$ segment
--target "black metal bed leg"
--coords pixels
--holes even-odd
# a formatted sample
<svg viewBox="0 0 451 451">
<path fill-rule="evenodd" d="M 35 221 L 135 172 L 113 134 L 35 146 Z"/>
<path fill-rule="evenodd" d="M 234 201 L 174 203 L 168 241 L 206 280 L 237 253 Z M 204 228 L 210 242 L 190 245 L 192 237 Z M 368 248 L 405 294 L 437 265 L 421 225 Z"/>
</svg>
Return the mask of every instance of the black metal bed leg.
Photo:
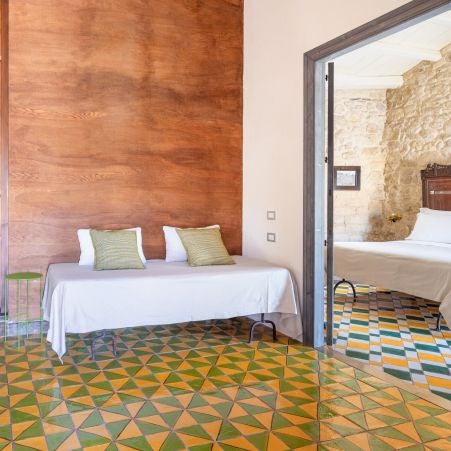
<svg viewBox="0 0 451 451">
<path fill-rule="evenodd" d="M 117 357 L 117 347 L 116 336 L 113 331 L 112 336 L 112 350 L 113 356 Z"/>
<path fill-rule="evenodd" d="M 115 331 L 107 330 L 102 330 L 99 335 L 94 332 L 91 334 L 90 349 L 90 360 L 95 360 L 95 356 L 94 347 L 97 340 L 103 339 L 109 336 L 112 340 L 112 350 L 113 356 L 117 356 L 117 347 L 116 336 L 114 332 Z"/>
<path fill-rule="evenodd" d="M 96 338 L 91 338 L 90 347 L 90 360 L 95 360 L 94 345 Z"/>
<path fill-rule="evenodd" d="M 441 322 L 442 314 L 439 312 L 437 317 L 436 328 L 437 331 L 441 331 Z"/>
<path fill-rule="evenodd" d="M 251 343 L 253 339 L 253 335 L 255 327 L 256 327 L 258 323 L 259 325 L 259 322 L 255 321 L 252 325 L 250 330 L 249 333 L 248 343 Z"/>
<path fill-rule="evenodd" d="M 277 340 L 277 331 L 276 326 L 274 322 L 270 320 L 266 320 L 263 313 L 262 312 L 260 321 L 254 321 L 249 332 L 248 344 L 249 343 L 251 343 L 253 339 L 253 335 L 255 327 L 262 324 L 270 324 L 272 327 L 273 341 L 276 342 Z"/>
<path fill-rule="evenodd" d="M 356 291 L 354 284 L 353 284 L 349 282 L 350 285 L 353 293 L 353 299 L 355 302 L 357 298 Z"/>
<path fill-rule="evenodd" d="M 356 291 L 355 287 L 353 283 L 343 278 L 343 279 L 337 282 L 334 286 L 334 296 L 339 285 L 343 284 L 343 283 L 347 284 L 351 287 L 353 294 L 353 301 L 356 301 L 357 298 Z"/>
</svg>

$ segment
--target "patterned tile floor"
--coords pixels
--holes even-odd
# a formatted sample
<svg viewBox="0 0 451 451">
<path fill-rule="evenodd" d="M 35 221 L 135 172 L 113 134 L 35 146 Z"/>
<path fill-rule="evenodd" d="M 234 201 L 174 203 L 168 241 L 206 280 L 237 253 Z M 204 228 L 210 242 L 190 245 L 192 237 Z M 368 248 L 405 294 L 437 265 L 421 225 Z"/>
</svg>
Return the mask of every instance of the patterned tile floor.
<svg viewBox="0 0 451 451">
<path fill-rule="evenodd" d="M 346 286 L 338 287 L 334 307 L 334 349 L 347 355 L 361 360 L 381 368 L 385 372 L 407 381 L 411 381 L 418 387 L 429 389 L 433 392 L 451 400 L 451 331 L 443 320 L 441 332 L 435 330 L 438 304 L 401 293 L 385 290 L 377 290 L 364 285 L 357 285 L 358 300 L 353 302 Z"/>
<path fill-rule="evenodd" d="M 37 338 L 30 338 L 21 350 L 0 345 L 0 449 L 12 450 L 180 450 L 338 450 L 451 450 L 451 412 L 326 355 L 280 335 L 278 342 L 272 343 L 268 331 L 251 345 L 244 342 L 250 321 L 235 319 L 174 326 L 128 329 L 118 333 L 119 357 L 112 358 L 109 342 L 99 345 L 96 361 L 89 360 L 86 337 L 71 336 L 68 353 L 62 366 L 52 351 Z"/>
</svg>

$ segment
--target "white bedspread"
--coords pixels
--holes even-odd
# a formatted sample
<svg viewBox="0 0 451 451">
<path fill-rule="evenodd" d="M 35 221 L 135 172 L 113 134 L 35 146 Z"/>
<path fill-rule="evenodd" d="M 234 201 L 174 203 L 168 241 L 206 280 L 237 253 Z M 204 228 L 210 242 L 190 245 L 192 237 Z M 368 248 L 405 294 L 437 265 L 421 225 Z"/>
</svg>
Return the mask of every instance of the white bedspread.
<svg viewBox="0 0 451 451">
<path fill-rule="evenodd" d="M 47 338 L 53 348 L 60 358 L 66 351 L 65 333 L 83 333 L 106 329 L 112 329 L 137 326 L 179 323 L 197 320 L 222 319 L 259 313 L 279 312 L 291 316 L 298 312 L 293 282 L 289 270 L 263 262 L 235 255 L 236 265 L 191 267 L 185 262 L 168 263 L 161 260 L 151 260 L 146 262 L 146 270 L 95 271 L 91 268 L 73 263 L 51 264 L 48 271 L 44 295 L 44 317 L 49 323 Z"/>
<path fill-rule="evenodd" d="M 441 302 L 440 310 L 448 325 L 451 325 L 451 244 L 405 240 L 403 241 L 379 242 L 337 242 L 334 246 L 334 272 L 335 276 L 349 280 L 391 289 L 434 301 Z"/>
</svg>

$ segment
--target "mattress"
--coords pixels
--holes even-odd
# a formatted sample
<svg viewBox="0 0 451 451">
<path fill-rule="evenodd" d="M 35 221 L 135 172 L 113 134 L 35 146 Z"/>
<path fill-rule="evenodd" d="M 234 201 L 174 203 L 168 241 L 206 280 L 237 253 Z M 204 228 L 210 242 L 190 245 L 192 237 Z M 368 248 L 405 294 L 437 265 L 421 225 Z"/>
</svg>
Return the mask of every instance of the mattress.
<svg viewBox="0 0 451 451">
<path fill-rule="evenodd" d="M 65 333 L 84 333 L 107 329 L 178 323 L 214 319 L 222 319 L 253 314 L 279 312 L 283 317 L 296 315 L 298 311 L 293 281 L 289 270 L 260 261 L 234 255 L 235 265 L 191 267 L 185 262 L 168 263 L 162 260 L 147 260 L 145 270 L 94 271 L 91 267 L 81 266 L 75 263 L 50 264 L 47 274 L 43 301 L 44 317 L 49 323 L 47 339 L 60 358 L 66 352 Z"/>
<path fill-rule="evenodd" d="M 337 242 L 334 246 L 334 273 L 336 277 L 380 287 L 384 287 L 441 303 L 440 310 L 447 323 L 451 325 L 451 244 L 406 240 L 401 241 L 377 242 Z"/>
</svg>

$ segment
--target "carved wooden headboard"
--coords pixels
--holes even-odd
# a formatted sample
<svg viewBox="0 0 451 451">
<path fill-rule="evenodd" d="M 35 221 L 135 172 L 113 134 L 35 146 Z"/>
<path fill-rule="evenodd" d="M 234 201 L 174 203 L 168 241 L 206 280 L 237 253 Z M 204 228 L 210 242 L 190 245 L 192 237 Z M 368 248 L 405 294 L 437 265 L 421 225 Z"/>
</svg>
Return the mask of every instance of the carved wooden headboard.
<svg viewBox="0 0 451 451">
<path fill-rule="evenodd" d="M 451 165 L 429 164 L 427 168 L 421 171 L 423 202 L 423 207 L 425 207 L 437 210 L 444 210 L 451 211 Z"/>
</svg>

